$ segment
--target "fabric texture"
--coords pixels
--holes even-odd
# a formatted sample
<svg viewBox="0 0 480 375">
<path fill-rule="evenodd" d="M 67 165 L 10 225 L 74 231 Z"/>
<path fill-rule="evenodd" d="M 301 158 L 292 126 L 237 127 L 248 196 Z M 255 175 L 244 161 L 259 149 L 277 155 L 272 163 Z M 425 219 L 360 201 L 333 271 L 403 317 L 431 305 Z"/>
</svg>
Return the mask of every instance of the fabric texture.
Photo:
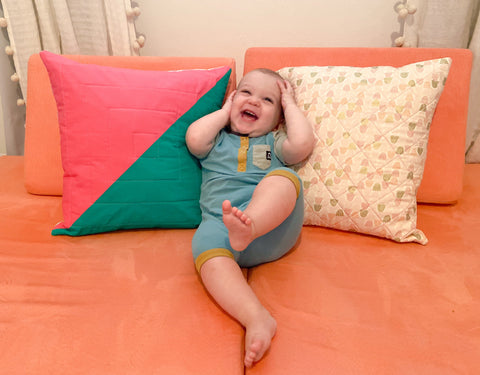
<svg viewBox="0 0 480 375">
<path fill-rule="evenodd" d="M 415 4 L 417 9 L 409 21 L 404 24 L 405 41 L 412 47 L 455 48 L 467 48 L 473 52 L 474 59 L 471 75 L 468 120 L 466 132 L 466 163 L 480 163 L 480 107 L 478 103 L 480 99 L 480 20 L 479 16 L 480 4 L 479 0 L 465 0 L 461 2 L 450 0 L 429 1 L 425 0 L 416 0 Z"/>
<path fill-rule="evenodd" d="M 416 193 L 422 179 L 431 120 L 446 81 L 451 61 L 448 57 L 420 62 L 396 68 L 386 66 L 361 68 L 355 67 L 294 67 L 281 69 L 279 73 L 293 84 L 298 104 L 312 123 L 318 141 L 311 158 L 294 168 L 304 181 L 305 195 L 305 225 L 318 225 L 388 238 L 400 242 L 417 242 L 426 245 L 427 239 L 424 233 L 416 227 Z"/>
<path fill-rule="evenodd" d="M 54 227 L 53 234 L 81 235 L 123 229 L 163 227 L 176 228 L 189 228 L 197 226 L 200 222 L 199 191 L 201 180 L 200 164 L 188 151 L 185 144 L 185 132 L 191 122 L 204 115 L 221 107 L 231 71 L 229 67 L 202 70 L 166 71 L 146 71 L 116 68 L 78 63 L 58 55 L 42 51 L 41 57 L 47 67 L 57 105 L 60 129 L 62 162 L 64 170 L 63 205 L 63 222 Z"/>
</svg>

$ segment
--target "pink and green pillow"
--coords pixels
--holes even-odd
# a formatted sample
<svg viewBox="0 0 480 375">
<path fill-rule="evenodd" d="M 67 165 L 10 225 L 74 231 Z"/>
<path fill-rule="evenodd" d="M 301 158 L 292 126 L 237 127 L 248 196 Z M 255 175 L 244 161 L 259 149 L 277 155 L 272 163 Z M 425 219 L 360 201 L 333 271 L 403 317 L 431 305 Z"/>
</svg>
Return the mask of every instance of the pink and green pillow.
<svg viewBox="0 0 480 375">
<path fill-rule="evenodd" d="M 185 133 L 189 125 L 197 119 L 221 107 L 231 72 L 230 67 L 176 71 L 145 71 L 77 63 L 67 58 L 43 51 L 41 57 L 48 71 L 58 111 L 61 140 L 62 165 L 64 170 L 63 187 L 63 221 L 56 225 L 51 234 L 76 236 L 125 229 L 148 228 L 192 228 L 197 226 L 201 219 L 199 204 L 201 173 L 198 161 L 189 153 L 185 143 Z"/>
</svg>

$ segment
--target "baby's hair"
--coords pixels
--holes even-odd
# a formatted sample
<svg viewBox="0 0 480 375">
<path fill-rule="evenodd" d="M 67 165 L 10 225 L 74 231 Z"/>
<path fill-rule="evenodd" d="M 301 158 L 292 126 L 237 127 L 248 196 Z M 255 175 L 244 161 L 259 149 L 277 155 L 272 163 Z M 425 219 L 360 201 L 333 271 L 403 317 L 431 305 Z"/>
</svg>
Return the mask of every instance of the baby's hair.
<svg viewBox="0 0 480 375">
<path fill-rule="evenodd" d="M 251 72 L 258 72 L 269 75 L 280 80 L 281 81 L 285 80 L 284 79 L 279 73 L 273 70 L 266 68 L 257 68 L 247 73 L 247 74 Z"/>
<path fill-rule="evenodd" d="M 258 71 L 262 73 L 270 75 L 283 81 L 284 79 L 279 73 L 273 70 L 266 68 L 258 68 L 253 71 Z"/>
</svg>

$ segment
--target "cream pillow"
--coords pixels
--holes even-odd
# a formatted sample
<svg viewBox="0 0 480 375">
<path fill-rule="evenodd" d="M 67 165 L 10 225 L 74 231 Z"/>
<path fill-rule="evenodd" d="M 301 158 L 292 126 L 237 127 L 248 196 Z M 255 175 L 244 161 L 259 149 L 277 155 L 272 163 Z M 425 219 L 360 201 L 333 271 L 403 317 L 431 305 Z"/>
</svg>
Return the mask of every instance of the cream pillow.
<svg viewBox="0 0 480 375">
<path fill-rule="evenodd" d="M 411 64 L 397 68 L 385 66 L 373 67 L 291 67 L 282 69 L 278 72 L 293 84 L 297 102 L 312 124 L 318 141 L 312 154 L 307 161 L 293 167 L 303 180 L 305 195 L 305 225 L 315 225 L 368 234 L 391 239 L 400 242 L 415 242 L 426 244 L 428 240 L 423 232 L 416 228 L 417 207 L 416 194 L 422 178 L 432 117 L 446 81 L 451 62 L 450 57 Z"/>
</svg>

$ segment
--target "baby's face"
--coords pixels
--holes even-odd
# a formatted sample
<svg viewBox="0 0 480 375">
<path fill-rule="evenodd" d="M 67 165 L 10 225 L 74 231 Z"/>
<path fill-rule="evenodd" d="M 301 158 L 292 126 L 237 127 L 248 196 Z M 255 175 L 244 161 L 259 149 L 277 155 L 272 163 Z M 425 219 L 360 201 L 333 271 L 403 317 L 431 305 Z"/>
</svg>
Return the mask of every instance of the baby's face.
<svg viewBox="0 0 480 375">
<path fill-rule="evenodd" d="M 274 129 L 279 123 L 281 119 L 281 94 L 277 83 L 278 79 L 268 74 L 257 71 L 253 71 L 244 76 L 237 89 L 237 91 L 233 99 L 230 120 L 230 124 L 232 131 L 252 137 L 257 137 L 266 134 Z"/>
</svg>

